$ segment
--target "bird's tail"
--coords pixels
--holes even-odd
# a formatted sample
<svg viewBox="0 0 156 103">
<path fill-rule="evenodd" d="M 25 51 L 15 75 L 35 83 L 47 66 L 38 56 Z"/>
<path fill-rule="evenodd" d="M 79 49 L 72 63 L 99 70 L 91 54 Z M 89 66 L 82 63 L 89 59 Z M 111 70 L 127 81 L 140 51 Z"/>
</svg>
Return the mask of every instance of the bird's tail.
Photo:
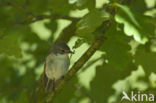
<svg viewBox="0 0 156 103">
<path fill-rule="evenodd" d="M 55 80 L 48 79 L 45 73 L 44 72 L 43 77 L 44 89 L 46 93 L 49 92 L 54 91 L 55 87 Z"/>
</svg>

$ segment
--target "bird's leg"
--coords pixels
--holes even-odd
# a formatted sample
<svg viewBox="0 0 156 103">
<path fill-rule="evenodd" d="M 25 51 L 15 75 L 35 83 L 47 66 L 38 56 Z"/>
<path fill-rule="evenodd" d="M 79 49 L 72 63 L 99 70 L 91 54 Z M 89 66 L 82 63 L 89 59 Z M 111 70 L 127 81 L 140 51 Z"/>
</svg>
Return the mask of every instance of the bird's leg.
<svg viewBox="0 0 156 103">
<path fill-rule="evenodd" d="M 52 82 L 52 91 L 56 90 L 55 89 L 55 79 L 53 79 Z"/>
<path fill-rule="evenodd" d="M 47 92 L 48 91 L 50 79 L 48 79 L 46 84 L 45 91 Z"/>
<path fill-rule="evenodd" d="M 63 77 L 62 75 L 61 80 L 64 79 L 64 75 Z"/>
</svg>

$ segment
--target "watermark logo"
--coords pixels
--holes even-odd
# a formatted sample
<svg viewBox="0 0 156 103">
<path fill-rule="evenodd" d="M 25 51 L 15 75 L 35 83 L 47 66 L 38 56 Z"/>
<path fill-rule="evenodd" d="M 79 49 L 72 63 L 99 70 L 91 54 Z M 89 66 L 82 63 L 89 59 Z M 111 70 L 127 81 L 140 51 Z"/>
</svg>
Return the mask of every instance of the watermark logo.
<svg viewBox="0 0 156 103">
<path fill-rule="evenodd" d="M 148 94 L 137 92 L 139 93 L 135 93 L 132 91 L 131 90 L 130 95 L 128 95 L 125 91 L 121 92 L 123 93 L 123 98 L 122 96 L 121 101 L 125 100 L 132 101 L 137 101 L 141 102 L 146 101 L 153 102 L 154 100 L 154 96 L 155 98 L 154 94 Z"/>
</svg>

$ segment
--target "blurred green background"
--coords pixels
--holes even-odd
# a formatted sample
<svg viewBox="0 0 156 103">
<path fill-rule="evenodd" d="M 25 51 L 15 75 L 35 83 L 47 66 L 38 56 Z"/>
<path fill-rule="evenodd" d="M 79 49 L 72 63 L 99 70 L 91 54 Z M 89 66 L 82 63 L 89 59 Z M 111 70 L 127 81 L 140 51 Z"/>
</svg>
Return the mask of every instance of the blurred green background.
<svg viewBox="0 0 156 103">
<path fill-rule="evenodd" d="M 103 42 L 102 46 L 89 60 L 74 77 L 71 81 L 74 87 L 66 84 L 61 92 L 56 97 L 54 103 L 120 103 L 123 90 L 129 93 L 133 91 L 144 93 L 152 93 L 156 95 L 156 20 L 156 0 L 0 0 L 0 103 L 32 103 L 35 97 L 33 93 L 37 88 L 39 78 L 43 71 L 44 60 L 50 49 L 55 42 L 66 42 L 75 53 L 74 55 L 70 56 L 71 62 L 70 67 L 85 53 L 95 39 L 102 34 L 99 32 L 105 28 L 105 22 L 110 21 L 112 25 L 110 27 L 105 33 L 101 33 L 107 38 Z M 122 103 L 133 103 L 129 101 L 122 101 Z M 111 11 L 115 9 L 115 13 Z"/>
</svg>

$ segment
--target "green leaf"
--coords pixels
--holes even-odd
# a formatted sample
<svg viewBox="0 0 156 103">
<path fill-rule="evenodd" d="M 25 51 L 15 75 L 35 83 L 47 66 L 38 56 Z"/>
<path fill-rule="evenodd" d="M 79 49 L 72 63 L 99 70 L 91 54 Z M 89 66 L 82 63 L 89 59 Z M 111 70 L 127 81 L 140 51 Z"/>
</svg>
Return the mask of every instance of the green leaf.
<svg viewBox="0 0 156 103">
<path fill-rule="evenodd" d="M 2 28 L 5 29 L 9 26 L 12 26 L 12 22 L 15 21 L 16 18 L 15 13 L 18 13 L 16 11 L 12 9 L 7 9 L 9 8 L 5 7 L 2 6 L 0 10 L 0 22 L 1 20 L 0 26 L 1 30 Z"/>
<path fill-rule="evenodd" d="M 9 56 L 14 56 L 18 58 L 22 57 L 21 50 L 18 44 L 18 35 L 17 35 L 9 34 L 11 35 L 6 35 L 1 38 L 0 39 L 0 53 L 3 53 Z"/>
<path fill-rule="evenodd" d="M 75 78 L 73 78 L 72 81 L 71 81 L 67 83 L 66 84 L 63 89 L 59 94 L 60 95 L 56 95 L 58 96 L 54 99 L 54 103 L 70 103 L 73 99 L 75 103 L 78 103 L 79 99 L 83 98 L 82 97 L 82 95 L 76 95 L 76 93 L 77 89 L 75 87 L 77 86 L 75 85 L 78 81 L 77 77 Z"/>
<path fill-rule="evenodd" d="M 144 13 L 147 9 L 147 3 L 146 5 L 145 0 L 143 0 L 140 2 L 139 0 L 135 0 L 134 2 L 133 0 L 133 5 L 129 5 L 129 7 L 140 13 Z M 151 0 L 147 1 L 150 2 L 150 1 Z"/>
<path fill-rule="evenodd" d="M 106 59 L 107 59 L 109 63 L 110 64 L 116 68 L 117 69 L 124 69 L 128 67 L 132 62 L 132 57 L 130 53 L 129 52 L 131 48 L 129 44 L 128 44 L 130 40 L 130 38 L 129 38 L 125 35 L 124 34 L 122 31 L 116 30 L 116 25 L 112 25 L 108 31 L 107 31 L 105 35 L 106 39 L 104 42 L 104 43 L 101 49 L 102 51 L 106 52 L 105 60 Z"/>
<path fill-rule="evenodd" d="M 116 67 L 109 64 L 104 64 L 100 66 L 97 66 L 96 71 L 96 75 L 93 79 L 90 84 L 91 85 L 90 94 L 93 99 L 97 103 L 108 103 L 108 97 L 109 97 L 115 92 L 112 88 L 112 86 L 116 81 L 124 78 L 129 75 L 130 75 L 131 71 L 137 68 L 133 65 L 131 65 L 127 68 L 123 70 L 118 70 L 114 68 Z"/>
<path fill-rule="evenodd" d="M 153 33 L 152 31 L 154 31 L 150 29 L 153 28 L 154 28 L 152 24 L 149 22 L 150 18 L 145 16 L 144 15 L 134 11 L 135 10 L 130 9 L 129 7 L 125 5 L 115 4 L 116 6 L 120 8 L 119 12 L 117 12 L 117 14 L 115 16 L 116 23 L 117 22 L 121 24 L 124 24 L 124 28 L 123 28 L 126 35 L 131 36 L 133 36 L 135 40 L 143 44 L 147 42 L 148 40 L 148 38 L 147 37 L 154 34 Z M 151 30 L 146 29 L 148 28 Z"/>
<path fill-rule="evenodd" d="M 45 23 L 45 26 L 52 31 L 52 33 L 53 35 L 56 31 L 58 27 L 58 23 L 56 21 L 52 20 L 49 21 L 51 22 Z"/>
<path fill-rule="evenodd" d="M 33 0 L 29 1 L 25 1 L 25 4 L 22 4 L 27 6 L 26 7 L 32 12 L 36 14 L 37 13 L 45 13 L 48 9 L 50 4 L 48 0 Z M 17 1 L 19 2 L 22 0 Z M 21 6 L 22 6 L 23 5 L 21 5 Z M 43 5 L 44 5 L 44 6 L 43 7 Z"/>
<path fill-rule="evenodd" d="M 12 79 L 13 81 L 10 82 L 16 81 L 14 80 L 18 78 L 15 77 L 16 73 L 14 69 L 12 69 L 13 65 L 15 62 L 10 60 L 5 56 L 0 56 L 0 63 L 1 67 L 0 72 L 0 89 L 4 88 L 3 89 L 10 87 L 12 85 L 7 85 L 7 81 L 8 79 Z M 15 76 L 12 75 L 13 73 L 14 75 Z"/>
<path fill-rule="evenodd" d="M 94 39 L 97 33 L 93 32 L 100 26 L 101 26 L 101 25 L 104 21 L 109 19 L 110 16 L 106 11 L 102 10 L 94 9 L 92 10 L 87 14 L 77 23 L 77 27 L 76 32 L 77 36 L 78 36 L 84 39 L 89 43 L 91 43 Z"/>
<path fill-rule="evenodd" d="M 74 46 L 71 48 L 74 49 L 79 48 L 85 41 L 86 40 L 82 39 L 78 38 L 75 42 Z"/>
<path fill-rule="evenodd" d="M 29 103 L 27 95 L 27 92 L 26 91 L 22 91 L 19 97 L 15 102 L 16 103 Z"/>
<path fill-rule="evenodd" d="M 104 21 L 109 19 L 109 15 L 106 11 L 102 10 L 101 11 L 97 9 L 92 9 L 94 10 L 91 10 L 88 14 L 83 17 L 83 19 L 78 22 L 77 27 L 76 33 L 81 34 L 85 34 L 83 35 L 88 34 L 94 32 L 96 28 L 100 26 L 102 23 Z"/>
<path fill-rule="evenodd" d="M 52 12 L 57 13 L 64 14 L 68 14 L 70 10 L 74 10 L 74 6 L 71 4 L 69 4 L 68 0 L 50 0 L 49 4 L 50 2 L 50 7 L 52 10 Z"/>
<path fill-rule="evenodd" d="M 156 68 L 155 70 L 156 65 L 155 61 L 156 63 L 156 52 L 152 52 L 148 50 L 147 51 L 145 46 L 139 46 L 137 49 L 137 50 L 134 56 L 136 64 L 143 66 L 143 67 L 147 74 L 151 74 L 149 73 L 154 72 L 156 73 Z"/>
<path fill-rule="evenodd" d="M 80 9 L 86 9 L 84 8 L 94 9 L 95 7 L 95 3 L 96 5 L 95 0 L 77 0 L 76 2 L 76 6 Z"/>
</svg>

